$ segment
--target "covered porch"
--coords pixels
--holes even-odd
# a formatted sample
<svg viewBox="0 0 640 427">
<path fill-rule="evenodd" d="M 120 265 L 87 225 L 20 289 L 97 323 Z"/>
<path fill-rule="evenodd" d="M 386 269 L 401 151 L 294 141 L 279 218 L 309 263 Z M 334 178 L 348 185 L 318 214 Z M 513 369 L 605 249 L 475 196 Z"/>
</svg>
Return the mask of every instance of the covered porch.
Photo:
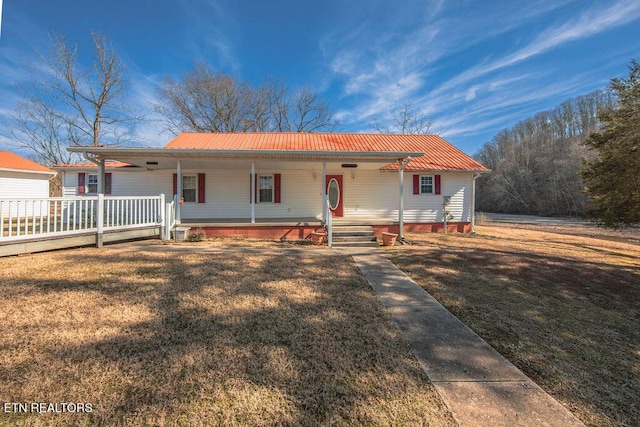
<svg viewBox="0 0 640 427">
<path fill-rule="evenodd" d="M 174 199 L 175 219 L 177 225 L 210 230 L 212 234 L 274 236 L 278 238 L 304 238 L 311 232 L 330 223 L 367 225 L 397 229 L 402 239 L 404 228 L 404 168 L 412 157 L 424 154 L 420 152 L 336 152 L 265 150 L 238 151 L 187 149 L 143 149 L 100 147 L 74 147 L 71 151 L 81 152 L 98 166 L 98 189 L 104 188 L 104 164 L 106 160 L 116 160 L 159 173 L 159 180 L 166 182 L 169 176 L 173 176 L 173 194 L 167 192 L 167 200 Z M 383 182 L 384 208 L 370 209 L 371 198 L 380 197 L 381 187 L 371 177 Z M 398 164 L 397 170 L 380 172 L 388 164 Z"/>
</svg>

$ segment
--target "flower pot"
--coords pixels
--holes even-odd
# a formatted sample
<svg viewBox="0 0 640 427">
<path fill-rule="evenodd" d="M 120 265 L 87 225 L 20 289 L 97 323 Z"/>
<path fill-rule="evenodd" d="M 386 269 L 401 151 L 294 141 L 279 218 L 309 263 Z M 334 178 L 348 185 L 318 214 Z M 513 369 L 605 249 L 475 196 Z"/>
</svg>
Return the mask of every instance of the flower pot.
<svg viewBox="0 0 640 427">
<path fill-rule="evenodd" d="M 311 235 L 311 239 L 314 245 L 322 245 L 327 234 L 323 232 L 312 232 Z"/>
<path fill-rule="evenodd" d="M 390 233 L 386 232 L 382 232 L 382 241 L 384 246 L 392 246 L 395 244 L 398 234 Z"/>
</svg>

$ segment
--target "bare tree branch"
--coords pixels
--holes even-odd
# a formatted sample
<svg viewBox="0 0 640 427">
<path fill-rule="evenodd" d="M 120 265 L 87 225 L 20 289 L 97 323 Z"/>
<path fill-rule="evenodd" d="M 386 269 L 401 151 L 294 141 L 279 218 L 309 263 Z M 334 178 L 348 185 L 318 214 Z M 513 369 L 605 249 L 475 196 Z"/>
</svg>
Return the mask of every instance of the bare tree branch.
<svg viewBox="0 0 640 427">
<path fill-rule="evenodd" d="M 26 91 L 25 97 L 16 110 L 11 135 L 22 146 L 31 149 L 47 164 L 69 162 L 74 157 L 67 154 L 66 147 L 73 145 L 120 145 L 129 139 L 131 127 L 141 119 L 135 116 L 124 100 L 124 91 L 126 84 L 123 73 L 124 66 L 115 49 L 107 44 L 105 37 L 95 33 L 91 33 L 94 50 L 94 61 L 90 72 L 79 64 L 77 47 L 68 43 L 63 35 L 55 34 L 50 37 L 51 49 L 47 54 L 39 54 L 43 66 L 39 77 Z"/>
<path fill-rule="evenodd" d="M 401 106 L 393 109 L 391 112 L 390 122 L 388 126 L 383 126 L 378 118 L 374 121 L 374 126 L 378 132 L 383 133 L 416 134 L 425 134 L 429 133 L 434 123 L 434 118 L 418 112 L 414 105 L 410 103 L 406 103 Z"/>
<path fill-rule="evenodd" d="M 213 73 L 204 64 L 200 64 L 180 81 L 165 79 L 159 94 L 159 100 L 154 109 L 163 117 L 167 130 L 175 134 L 185 131 L 206 132 L 259 132 L 263 131 L 298 132 L 333 131 L 337 124 L 327 104 L 318 98 L 318 94 L 307 88 L 291 95 L 288 85 L 280 78 L 271 78 L 263 85 L 255 89 L 245 83 L 234 80 L 232 77 Z"/>
</svg>

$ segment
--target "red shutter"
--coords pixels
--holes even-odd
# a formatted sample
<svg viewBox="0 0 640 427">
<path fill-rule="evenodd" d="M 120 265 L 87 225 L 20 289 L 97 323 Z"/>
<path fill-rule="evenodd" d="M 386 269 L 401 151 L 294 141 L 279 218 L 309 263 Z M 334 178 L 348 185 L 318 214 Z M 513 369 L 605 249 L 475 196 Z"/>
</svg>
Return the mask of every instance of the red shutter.
<svg viewBox="0 0 640 427">
<path fill-rule="evenodd" d="M 105 173 L 105 194 L 111 194 L 112 190 L 112 173 Z"/>
<path fill-rule="evenodd" d="M 198 203 L 205 203 L 205 174 L 203 173 L 199 173 L 198 176 Z"/>
<path fill-rule="evenodd" d="M 255 189 L 254 198 L 254 202 L 256 202 L 257 204 L 258 198 L 258 174 L 255 174 L 255 180 L 254 178 L 255 186 L 254 191 Z M 250 183 L 249 190 L 250 202 L 251 200 L 251 173 L 250 175 Z"/>
<path fill-rule="evenodd" d="M 436 195 L 440 195 L 441 193 L 441 175 L 435 175 L 435 193 Z"/>
<path fill-rule="evenodd" d="M 274 203 L 281 203 L 281 174 L 274 174 Z"/>
<path fill-rule="evenodd" d="M 86 175 L 84 172 L 80 172 L 79 174 L 78 172 L 78 186 L 77 191 L 78 195 L 82 195 L 85 194 L 85 179 Z"/>
<path fill-rule="evenodd" d="M 418 175 L 413 175 L 413 194 L 415 195 L 420 194 L 420 176 Z"/>
<path fill-rule="evenodd" d="M 174 173 L 173 176 L 173 194 L 174 196 L 178 194 L 177 187 L 177 173 Z"/>
</svg>

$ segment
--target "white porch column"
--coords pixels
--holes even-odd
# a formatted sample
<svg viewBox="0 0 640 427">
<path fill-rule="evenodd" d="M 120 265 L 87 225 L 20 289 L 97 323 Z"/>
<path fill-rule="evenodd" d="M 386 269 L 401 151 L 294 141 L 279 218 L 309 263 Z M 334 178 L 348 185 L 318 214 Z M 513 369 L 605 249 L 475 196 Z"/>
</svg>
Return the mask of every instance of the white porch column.
<svg viewBox="0 0 640 427">
<path fill-rule="evenodd" d="M 99 194 L 104 194 L 105 192 L 105 160 L 103 159 L 98 159 L 96 163 L 97 163 L 98 167 L 98 182 L 97 189 Z"/>
<path fill-rule="evenodd" d="M 250 193 L 251 216 L 251 224 L 255 223 L 255 202 L 256 196 L 255 198 L 256 193 L 255 182 L 256 184 L 255 173 L 255 161 L 252 161 L 251 166 Z"/>
<path fill-rule="evenodd" d="M 323 161 L 322 180 L 321 184 L 322 186 L 322 221 L 326 224 L 328 214 L 327 210 L 326 201 L 326 175 L 327 177 L 326 168 L 326 161 Z"/>
<path fill-rule="evenodd" d="M 399 160 L 399 220 L 398 218 L 399 226 L 399 239 L 402 240 L 404 239 L 404 169 L 411 159 L 411 157 L 407 157 L 407 158 Z"/>
<path fill-rule="evenodd" d="M 471 234 L 475 234 L 476 230 L 475 229 L 475 210 L 476 188 L 476 181 L 480 176 L 480 174 L 474 174 L 473 177 L 472 185 L 471 212 Z"/>
<path fill-rule="evenodd" d="M 176 192 L 177 192 L 176 196 L 177 200 L 176 209 L 176 223 L 181 225 L 181 208 L 182 206 L 180 202 L 183 196 L 182 187 L 183 189 L 182 182 L 182 169 L 181 160 L 177 160 Z"/>
</svg>

